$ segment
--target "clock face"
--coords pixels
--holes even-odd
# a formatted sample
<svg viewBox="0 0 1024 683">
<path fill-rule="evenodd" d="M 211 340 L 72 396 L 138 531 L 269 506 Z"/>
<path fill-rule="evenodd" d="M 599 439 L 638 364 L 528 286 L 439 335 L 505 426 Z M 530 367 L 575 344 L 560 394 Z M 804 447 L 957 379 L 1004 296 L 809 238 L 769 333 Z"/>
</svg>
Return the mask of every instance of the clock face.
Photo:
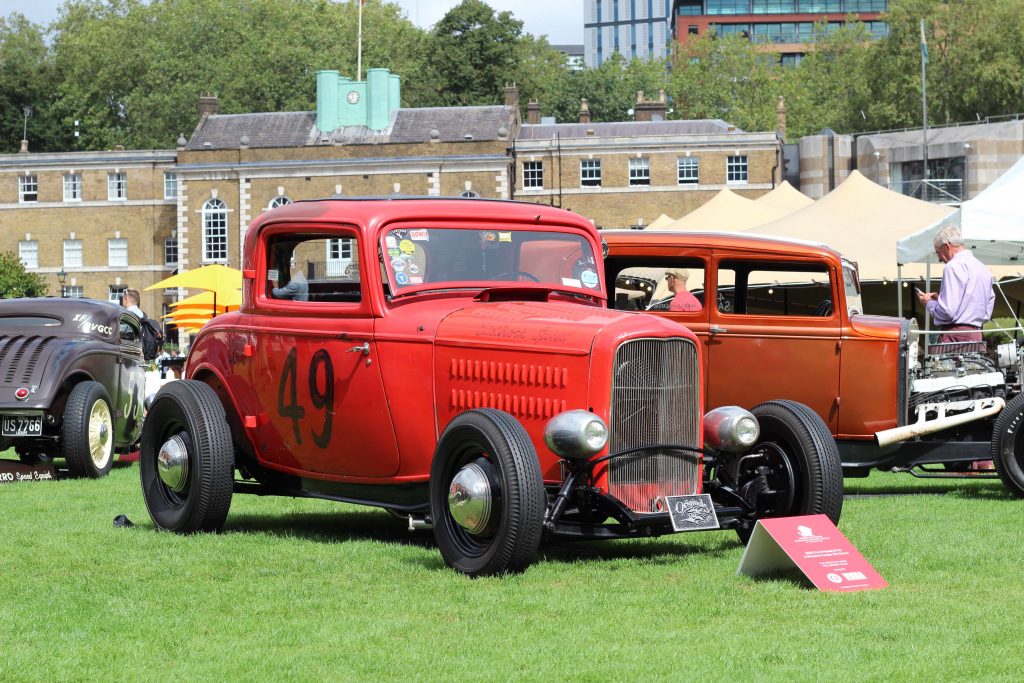
<svg viewBox="0 0 1024 683">
<path fill-rule="evenodd" d="M 353 90 L 347 93 L 346 97 L 347 101 L 351 104 L 355 104 L 359 102 L 360 96 L 358 92 Z"/>
</svg>

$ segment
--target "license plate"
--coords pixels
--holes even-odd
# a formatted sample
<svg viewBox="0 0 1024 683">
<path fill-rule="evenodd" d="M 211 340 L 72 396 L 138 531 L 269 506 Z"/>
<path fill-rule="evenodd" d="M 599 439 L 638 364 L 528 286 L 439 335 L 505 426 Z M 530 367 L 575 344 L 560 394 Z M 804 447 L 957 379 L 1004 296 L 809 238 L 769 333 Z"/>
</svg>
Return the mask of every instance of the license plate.
<svg viewBox="0 0 1024 683">
<path fill-rule="evenodd" d="M 31 416 L 13 415 L 4 415 L 2 418 L 2 428 L 0 428 L 0 435 L 13 437 L 22 436 L 42 436 L 42 415 Z"/>
<path fill-rule="evenodd" d="M 709 494 L 697 494 L 695 495 L 682 495 L 665 497 L 673 528 L 676 532 L 687 531 L 719 529 L 720 525 L 716 515 L 713 503 Z"/>
</svg>

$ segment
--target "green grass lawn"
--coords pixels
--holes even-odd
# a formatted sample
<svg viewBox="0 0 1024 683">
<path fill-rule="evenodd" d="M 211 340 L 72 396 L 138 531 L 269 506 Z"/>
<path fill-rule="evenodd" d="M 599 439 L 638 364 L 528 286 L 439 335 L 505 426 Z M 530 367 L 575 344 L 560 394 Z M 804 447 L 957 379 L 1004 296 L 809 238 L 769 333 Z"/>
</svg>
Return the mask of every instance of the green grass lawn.
<svg viewBox="0 0 1024 683">
<path fill-rule="evenodd" d="M 1022 574 L 1021 523 L 1024 501 L 1011 498 L 997 481 L 924 481 L 904 475 L 876 474 L 866 480 L 849 480 L 841 528 L 892 586 L 886 590 L 851 594 L 821 594 L 792 579 L 758 580 L 735 576 L 742 550 L 733 532 L 697 533 L 643 541 L 547 546 L 525 575 L 471 580 L 445 568 L 428 531 L 410 535 L 401 522 L 380 511 L 319 501 L 235 496 L 225 534 L 182 537 L 153 530 L 139 488 L 137 465 L 117 467 L 107 479 L 0 485 L 0 680 L 172 681 L 177 680 L 643 680 L 973 680 L 1019 680 L 1024 657 L 1021 645 Z M 116 514 L 127 514 L 136 524 L 131 530 L 112 526 Z M 917 494 L 869 495 L 910 489 Z"/>
</svg>

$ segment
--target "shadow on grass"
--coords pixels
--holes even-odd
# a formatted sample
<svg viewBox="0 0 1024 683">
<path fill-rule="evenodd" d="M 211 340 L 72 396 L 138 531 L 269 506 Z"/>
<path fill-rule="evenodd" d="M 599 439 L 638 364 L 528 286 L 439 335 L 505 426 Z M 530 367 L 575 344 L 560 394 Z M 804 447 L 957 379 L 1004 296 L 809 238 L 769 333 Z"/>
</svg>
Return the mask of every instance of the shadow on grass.
<svg viewBox="0 0 1024 683">
<path fill-rule="evenodd" d="M 243 514 L 229 515 L 223 534 L 238 533 L 265 534 L 282 538 L 306 540 L 319 543 L 343 543 L 357 541 L 372 541 L 400 546 L 413 546 L 437 550 L 433 534 L 429 529 L 409 532 L 405 521 L 374 510 L 331 513 L 302 513 L 282 515 Z M 641 560 L 646 563 L 663 564 L 673 563 L 692 555 L 703 557 L 721 557 L 742 547 L 734 532 L 723 531 L 720 538 L 711 543 L 684 543 L 677 540 L 641 539 L 542 543 L 536 562 L 574 563 L 582 560 L 588 562 L 612 562 L 624 559 Z M 445 569 L 439 553 L 430 557 L 417 558 L 411 561 L 431 570 Z"/>
</svg>

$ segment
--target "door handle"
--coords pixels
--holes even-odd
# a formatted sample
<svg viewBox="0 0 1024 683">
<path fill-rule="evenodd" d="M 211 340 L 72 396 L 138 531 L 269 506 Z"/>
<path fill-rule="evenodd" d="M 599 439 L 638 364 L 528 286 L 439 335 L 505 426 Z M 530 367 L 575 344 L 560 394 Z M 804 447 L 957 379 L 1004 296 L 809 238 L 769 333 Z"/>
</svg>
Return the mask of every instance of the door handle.
<svg viewBox="0 0 1024 683">
<path fill-rule="evenodd" d="M 716 325 L 710 325 L 709 328 L 709 334 L 714 335 L 723 333 L 727 333 L 727 328 L 723 328 Z"/>
<path fill-rule="evenodd" d="M 347 352 L 362 352 L 363 354 L 368 356 L 370 353 L 370 346 L 368 342 L 365 342 L 364 344 L 350 348 Z"/>
</svg>

